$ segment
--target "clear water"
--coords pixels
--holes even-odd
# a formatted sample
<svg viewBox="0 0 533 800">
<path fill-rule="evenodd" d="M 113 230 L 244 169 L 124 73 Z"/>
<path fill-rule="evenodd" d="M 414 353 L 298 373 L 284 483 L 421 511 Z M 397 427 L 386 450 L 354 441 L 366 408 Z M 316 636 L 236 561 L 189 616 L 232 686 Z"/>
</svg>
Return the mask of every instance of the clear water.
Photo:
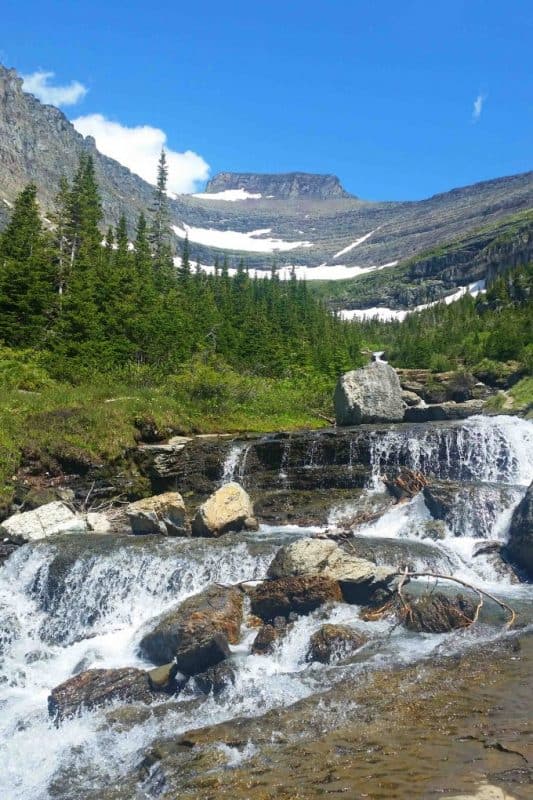
<svg viewBox="0 0 533 800">
<path fill-rule="evenodd" d="M 55 559 L 63 546 L 61 541 L 22 547 L 0 571 L 0 746 L 1 756 L 0 797 L 4 800 L 46 800 L 53 777 L 63 769 L 82 775 L 87 789 L 119 781 L 155 737 L 170 735 L 242 715 L 257 716 L 274 707 L 287 706 L 306 696 L 324 691 L 336 681 L 354 678 L 360 668 L 409 662 L 439 650 L 463 647 L 464 636 L 415 636 L 393 628 L 389 622 L 362 622 L 355 607 L 338 604 L 324 620 L 321 612 L 299 620 L 270 656 L 249 655 L 256 630 L 244 628 L 242 642 L 233 649 L 237 670 L 236 685 L 218 699 L 210 697 L 191 711 L 186 691 L 175 711 L 122 732 L 106 723 L 104 710 L 86 713 L 55 728 L 47 714 L 47 697 L 52 688 L 79 671 L 94 667 L 151 666 L 142 661 L 136 647 L 150 621 L 160 613 L 213 582 L 230 583 L 261 578 L 280 544 L 296 536 L 311 535 L 318 529 L 264 527 L 255 535 L 225 537 L 221 540 L 165 540 L 154 537 L 144 543 L 128 540 L 99 552 L 90 546 L 66 564 L 58 579 Z M 368 489 L 376 492 L 383 464 L 390 464 L 400 452 L 408 453 L 410 466 L 441 478 L 465 479 L 480 482 L 479 501 L 470 505 L 466 521 L 454 523 L 443 540 L 432 544 L 445 563 L 455 564 L 455 575 L 523 603 L 531 600 L 531 586 L 515 586 L 495 572 L 489 558 L 473 557 L 473 549 L 481 539 L 506 539 L 511 513 L 533 476 L 533 425 L 520 419 L 476 417 L 460 425 L 391 431 L 373 444 L 374 486 Z M 305 658 L 310 635 L 325 621 L 344 623 L 371 634 L 378 643 L 365 646 L 356 662 L 341 666 L 308 665 Z M 430 515 L 420 495 L 412 501 L 395 506 L 374 523 L 357 530 L 360 535 L 416 542 Z M 230 449 L 223 473 L 235 479 L 243 462 L 244 448 Z M 230 750 L 226 754 L 229 766 L 243 755 Z M 489 495 L 493 511 L 485 514 Z M 311 449 L 308 464 L 313 465 L 315 454 Z M 509 492 L 498 492 L 502 484 L 509 486 Z M 72 795 L 83 799 L 83 790 Z"/>
</svg>

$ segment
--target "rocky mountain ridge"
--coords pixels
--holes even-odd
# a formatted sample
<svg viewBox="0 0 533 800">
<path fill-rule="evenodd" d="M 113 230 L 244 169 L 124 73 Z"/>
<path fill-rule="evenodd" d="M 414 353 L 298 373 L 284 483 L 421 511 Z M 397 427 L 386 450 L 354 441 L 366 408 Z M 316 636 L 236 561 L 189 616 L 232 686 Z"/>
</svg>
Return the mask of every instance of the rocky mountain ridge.
<svg viewBox="0 0 533 800">
<path fill-rule="evenodd" d="M 267 174 L 220 172 L 207 182 L 206 193 L 216 193 L 231 190 L 242 189 L 249 194 L 259 194 L 266 198 L 288 198 L 311 197 L 323 199 L 352 197 L 343 188 L 338 177 L 333 175 L 322 175 L 299 172 L 294 172 L 282 174 Z"/>
<path fill-rule="evenodd" d="M 533 172 L 478 183 L 415 202 L 369 202 L 347 194 L 336 177 L 295 173 L 284 175 L 222 173 L 211 180 L 204 195 L 178 195 L 169 200 L 176 249 L 179 253 L 180 241 L 188 234 L 193 258 L 205 265 L 212 265 L 216 256 L 227 256 L 232 266 L 243 256 L 249 267 L 269 271 L 274 260 L 279 267 L 294 265 L 308 278 L 376 278 L 383 268 L 414 258 L 431 249 L 533 207 Z M 115 224 L 124 212 L 132 234 L 139 212 L 151 209 L 153 187 L 116 161 L 99 153 L 93 138 L 81 136 L 61 111 L 24 92 L 17 72 L 0 67 L 0 226 L 5 223 L 16 194 L 30 181 L 36 182 L 45 218 L 51 211 L 61 176 L 73 176 L 81 152 L 91 152 L 102 195 L 105 224 Z M 447 280 L 433 285 L 436 297 L 468 282 L 460 261 L 449 266 Z M 212 196 L 236 188 L 262 197 L 238 200 Z M 415 280 L 423 287 L 428 277 L 422 274 Z"/>
</svg>

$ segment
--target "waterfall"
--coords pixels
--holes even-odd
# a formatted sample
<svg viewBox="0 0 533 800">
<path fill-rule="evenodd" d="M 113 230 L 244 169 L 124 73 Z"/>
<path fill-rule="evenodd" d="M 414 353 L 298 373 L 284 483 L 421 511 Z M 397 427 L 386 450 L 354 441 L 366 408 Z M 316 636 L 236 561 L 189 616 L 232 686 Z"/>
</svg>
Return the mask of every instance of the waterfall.
<svg viewBox="0 0 533 800">
<path fill-rule="evenodd" d="M 450 480 L 495 482 L 528 486 L 533 472 L 533 424 L 515 417 L 500 416 L 494 417 L 474 416 L 461 423 L 391 429 L 384 435 L 374 434 L 371 446 L 371 463 L 375 481 L 388 468 L 406 466 L 427 476 Z"/>
<path fill-rule="evenodd" d="M 51 689 L 73 675 L 90 668 L 151 667 L 139 656 L 138 643 L 158 615 L 214 582 L 226 584 L 262 578 L 280 544 L 311 533 L 308 529 L 264 527 L 257 533 L 231 534 L 215 539 L 80 535 L 66 535 L 19 548 L 0 570 L 0 733 L 0 798 L 10 800 L 79 800 L 109 786 L 116 786 L 137 766 L 155 738 L 175 737 L 188 730 L 243 716 L 257 716 L 322 692 L 339 681 L 357 681 L 361 670 L 411 662 L 436 652 L 456 652 L 481 638 L 499 635 L 485 623 L 476 630 L 476 636 L 415 636 L 389 620 L 363 621 L 354 607 L 338 603 L 298 620 L 270 655 L 249 655 L 257 629 L 245 618 L 241 642 L 231 648 L 236 682 L 217 698 L 195 699 L 192 688 L 172 700 L 173 709 L 122 731 L 108 723 L 106 708 L 84 713 L 56 727 L 48 717 L 47 698 Z M 473 418 L 461 423 L 393 427 L 355 431 L 339 439 L 340 451 L 335 451 L 336 437 L 313 436 L 306 454 L 293 443 L 291 468 L 306 468 L 310 486 L 318 485 L 320 472 L 333 462 L 335 470 L 356 471 L 358 457 L 367 464 L 369 435 L 372 481 L 363 500 L 382 501 L 376 489 L 381 474 L 406 465 L 436 480 L 459 482 L 460 490 L 440 540 L 426 538 L 434 523 L 422 495 L 388 508 L 376 521 L 357 527 L 357 537 L 381 565 L 395 561 L 455 574 L 521 604 L 526 625 L 531 615 L 531 586 L 513 586 L 495 572 L 488 556 L 474 557 L 475 544 L 487 538 L 504 541 L 512 511 L 533 476 L 533 423 L 512 417 Z M 306 659 L 309 637 L 326 622 L 353 626 L 371 639 L 356 659 L 340 666 L 309 665 Z M 228 449 L 223 467 L 223 480 L 244 480 L 250 443 L 236 442 Z M 270 481 L 288 485 L 291 439 L 284 440 Z M 360 488 L 353 498 L 353 510 L 358 511 Z M 50 787 L 59 778 L 62 788 Z M 329 524 L 337 524 L 334 512 Z"/>
<path fill-rule="evenodd" d="M 221 485 L 228 482 L 235 481 L 243 484 L 245 476 L 246 459 L 251 446 L 242 442 L 238 442 L 233 444 L 229 450 L 223 465 L 221 482 Z"/>
</svg>

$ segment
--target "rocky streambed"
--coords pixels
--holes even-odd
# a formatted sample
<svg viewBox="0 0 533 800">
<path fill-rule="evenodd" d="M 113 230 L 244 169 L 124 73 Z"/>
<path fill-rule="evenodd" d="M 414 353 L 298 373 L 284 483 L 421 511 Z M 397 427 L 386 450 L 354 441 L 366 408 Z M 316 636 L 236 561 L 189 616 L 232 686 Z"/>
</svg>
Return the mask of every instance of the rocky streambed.
<svg viewBox="0 0 533 800">
<path fill-rule="evenodd" d="M 341 796 L 420 798 L 474 793 L 484 781 L 520 799 L 531 777 L 529 739 L 532 589 L 504 558 L 513 512 L 523 551 L 528 546 L 526 490 L 533 476 L 533 424 L 511 417 L 473 418 L 464 422 L 365 426 L 351 429 L 235 440 L 198 438 L 140 450 L 138 464 L 156 492 L 180 489 L 191 512 L 215 488 L 231 479 L 244 486 L 254 502 L 260 529 L 225 533 L 216 538 L 110 533 L 65 533 L 18 547 L 0 569 L 1 750 L 0 795 L 9 799 L 225 797 L 252 798 Z M 506 611 L 486 597 L 475 625 L 421 631 L 384 606 L 394 593 L 393 575 L 405 570 L 446 574 L 477 586 L 511 606 L 519 616 L 510 630 Z M 455 601 L 458 587 L 441 579 L 437 588 L 425 577 L 404 587 L 413 605 L 429 592 Z M 206 664 L 190 666 L 188 640 L 200 623 Z M 307 541 L 321 555 L 311 580 L 301 557 Z M 354 565 L 363 559 L 371 573 L 353 592 Z M 472 614 L 479 596 L 463 588 L 465 614 Z M 168 630 L 180 632 L 168 653 Z"/>
</svg>

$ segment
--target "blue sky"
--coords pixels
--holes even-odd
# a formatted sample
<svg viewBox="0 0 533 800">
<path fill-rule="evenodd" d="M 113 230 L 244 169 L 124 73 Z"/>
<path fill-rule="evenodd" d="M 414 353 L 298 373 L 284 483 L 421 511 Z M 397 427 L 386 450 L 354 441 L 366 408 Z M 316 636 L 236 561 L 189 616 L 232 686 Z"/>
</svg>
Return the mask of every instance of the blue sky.
<svg viewBox="0 0 533 800">
<path fill-rule="evenodd" d="M 79 100 L 62 108 L 84 132 L 97 132 L 96 141 L 147 172 L 154 152 L 164 140 L 172 153 L 173 186 L 177 191 L 199 188 L 209 166 L 210 175 L 222 170 L 272 172 L 296 170 L 337 173 L 348 190 L 367 199 L 414 199 L 481 180 L 531 169 L 533 122 L 531 52 L 533 33 L 532 3 L 519 0 L 448 0 L 444 2 L 295 1 L 157 2 L 47 2 L 9 2 L 3 2 L 0 41 L 0 61 L 26 75 L 47 72 L 55 75 L 30 84 L 47 99 Z M 59 96 L 47 94 L 46 86 L 69 87 L 74 80 L 82 84 Z M 132 133 L 126 129 L 150 125 Z"/>
</svg>

